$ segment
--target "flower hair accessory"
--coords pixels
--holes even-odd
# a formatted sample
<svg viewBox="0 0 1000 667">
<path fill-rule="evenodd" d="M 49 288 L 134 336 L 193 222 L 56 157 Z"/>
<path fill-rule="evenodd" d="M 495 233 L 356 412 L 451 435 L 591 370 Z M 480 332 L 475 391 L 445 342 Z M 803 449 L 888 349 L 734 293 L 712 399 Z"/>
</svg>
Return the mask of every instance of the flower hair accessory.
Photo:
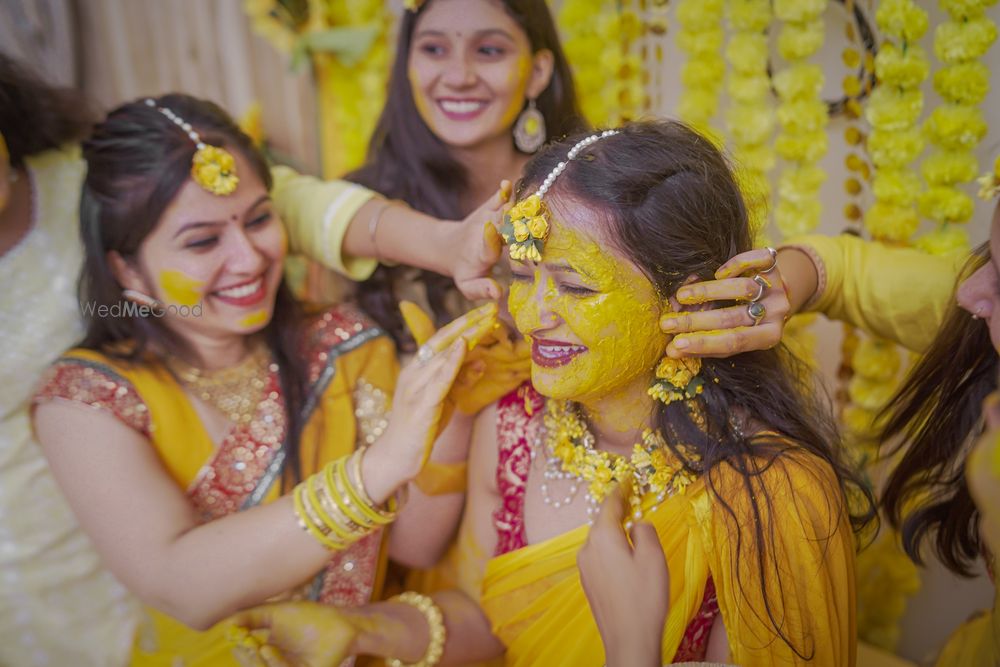
<svg viewBox="0 0 1000 667">
<path fill-rule="evenodd" d="M 704 388 L 704 380 L 699 375 L 701 368 L 701 359 L 696 357 L 675 359 L 668 357 L 663 357 L 656 370 L 656 378 L 648 391 L 649 396 L 668 404 L 681 400 L 692 400 L 702 393 Z"/>
<path fill-rule="evenodd" d="M 508 247 L 511 259 L 522 261 L 526 260 L 541 261 L 541 253 L 544 247 L 544 242 L 549 233 L 548 210 L 543 199 L 555 180 L 565 169 L 569 161 L 577 157 L 582 150 L 599 140 L 619 133 L 619 130 L 606 130 L 602 132 L 586 137 L 573 146 L 568 152 L 566 160 L 559 162 L 547 176 L 537 191 L 519 202 L 506 213 L 500 233 Z"/>
<path fill-rule="evenodd" d="M 234 157 L 226 149 L 204 143 L 193 127 L 168 108 L 157 106 L 153 99 L 147 97 L 145 104 L 161 113 L 183 130 L 198 148 L 192 159 L 191 177 L 201 187 L 214 195 L 227 196 L 234 192 L 239 182 Z"/>
<path fill-rule="evenodd" d="M 1000 194 L 1000 155 L 998 155 L 994 163 L 992 172 L 987 172 L 976 181 L 981 185 L 978 196 L 985 200 L 990 200 Z"/>
</svg>

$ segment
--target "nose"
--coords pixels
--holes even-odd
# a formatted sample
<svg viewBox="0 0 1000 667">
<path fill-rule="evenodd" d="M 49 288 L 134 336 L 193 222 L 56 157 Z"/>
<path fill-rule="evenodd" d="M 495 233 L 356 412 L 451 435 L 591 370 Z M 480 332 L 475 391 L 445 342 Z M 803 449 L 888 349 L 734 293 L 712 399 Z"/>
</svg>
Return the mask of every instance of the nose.
<svg viewBox="0 0 1000 667">
<path fill-rule="evenodd" d="M 476 73 L 474 63 L 463 53 L 455 53 L 449 59 L 445 66 L 445 70 L 442 80 L 447 86 L 454 88 L 463 88 L 473 86 L 476 82 Z"/>
<path fill-rule="evenodd" d="M 553 304 L 558 296 L 558 291 L 554 281 L 551 277 L 541 280 L 536 280 L 536 288 L 534 296 L 538 310 L 539 324 L 539 329 L 548 329 L 556 326 L 560 323 L 560 318 L 553 308 Z"/>
<path fill-rule="evenodd" d="M 264 254 L 241 226 L 226 235 L 227 250 L 226 269 L 233 274 L 243 274 L 252 275 L 260 272 L 264 264 Z"/>
</svg>

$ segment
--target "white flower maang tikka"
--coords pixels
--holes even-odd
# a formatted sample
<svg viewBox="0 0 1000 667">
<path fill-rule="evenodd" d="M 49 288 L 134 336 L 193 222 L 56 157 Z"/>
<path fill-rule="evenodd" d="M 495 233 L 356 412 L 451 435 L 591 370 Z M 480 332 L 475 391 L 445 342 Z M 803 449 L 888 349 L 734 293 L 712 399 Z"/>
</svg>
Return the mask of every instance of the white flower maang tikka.
<svg viewBox="0 0 1000 667">
<path fill-rule="evenodd" d="M 500 232 L 509 249 L 511 259 L 522 261 L 526 260 L 541 261 L 541 255 L 549 230 L 548 210 L 543 199 L 545 195 L 569 163 L 579 155 L 581 151 L 603 138 L 619 134 L 621 130 L 606 130 L 600 133 L 589 136 L 581 140 L 570 149 L 565 160 L 558 163 L 546 177 L 537 191 L 514 205 L 506 214 Z"/>
<path fill-rule="evenodd" d="M 210 145 L 203 142 L 191 125 L 168 108 L 157 106 L 156 101 L 148 97 L 144 104 L 157 110 L 180 128 L 194 143 L 197 149 L 192 159 L 191 175 L 193 180 L 205 190 L 215 195 L 228 196 L 234 192 L 239 182 L 234 157 L 224 148 Z"/>
</svg>

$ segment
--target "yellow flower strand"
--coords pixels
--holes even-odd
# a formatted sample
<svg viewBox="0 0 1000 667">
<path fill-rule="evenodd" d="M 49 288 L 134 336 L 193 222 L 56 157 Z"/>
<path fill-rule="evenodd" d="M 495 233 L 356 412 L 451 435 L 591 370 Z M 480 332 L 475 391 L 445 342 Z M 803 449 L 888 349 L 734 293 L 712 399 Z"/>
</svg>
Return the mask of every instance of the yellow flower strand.
<svg viewBox="0 0 1000 667">
<path fill-rule="evenodd" d="M 775 16 L 783 22 L 778 40 L 779 53 L 788 64 L 775 78 L 775 84 L 780 100 L 777 115 L 781 130 L 775 141 L 775 149 L 785 163 L 779 182 L 775 222 L 784 237 L 797 235 L 811 231 L 819 225 L 821 206 L 818 195 L 827 174 L 817 164 L 827 151 L 826 127 L 828 120 L 827 107 L 820 95 L 824 79 L 822 69 L 808 61 L 823 44 L 824 26 L 821 18 L 828 0 L 775 0 L 773 4 Z"/>
<path fill-rule="evenodd" d="M 677 34 L 678 46 L 688 57 L 681 69 L 683 88 L 678 105 L 678 116 L 693 127 L 721 145 L 720 133 L 712 126 L 712 119 L 717 114 L 722 81 L 725 73 L 725 61 L 721 55 L 723 39 L 723 0 L 678 0 L 676 12 L 676 19 L 680 27 Z"/>
<path fill-rule="evenodd" d="M 774 115 L 771 100 L 771 84 L 768 72 L 768 47 L 767 30 L 772 18 L 770 0 L 730 0 L 727 4 L 727 19 L 733 34 L 726 47 L 725 55 L 730 68 L 727 79 L 727 91 L 732 102 L 726 113 L 726 126 L 739 166 L 737 173 L 747 206 L 751 227 L 756 238 L 766 227 L 771 188 L 768 174 L 775 164 L 774 152 L 770 144 L 774 128 Z"/>
<path fill-rule="evenodd" d="M 924 126 L 925 132 L 935 150 L 921 164 L 921 170 L 928 187 L 919 197 L 919 209 L 923 215 L 938 224 L 938 228 L 919 239 L 917 246 L 932 254 L 941 255 L 968 252 L 969 244 L 967 233 L 961 225 L 971 218 L 974 208 L 972 196 L 959 187 L 974 181 L 980 172 L 974 149 L 986 134 L 988 128 L 979 107 L 989 89 L 989 70 L 980 60 L 998 37 L 996 25 L 983 12 L 997 0 L 941 0 L 940 4 L 950 18 L 935 29 L 934 48 L 937 59 L 946 65 L 934 75 L 934 87 L 945 103 L 934 110 Z"/>
</svg>

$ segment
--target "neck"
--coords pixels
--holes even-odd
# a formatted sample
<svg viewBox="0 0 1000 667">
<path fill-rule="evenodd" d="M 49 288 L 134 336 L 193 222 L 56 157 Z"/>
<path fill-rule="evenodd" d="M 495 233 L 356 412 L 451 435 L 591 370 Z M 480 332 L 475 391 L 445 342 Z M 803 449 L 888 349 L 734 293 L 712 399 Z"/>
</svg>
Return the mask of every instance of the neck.
<svg viewBox="0 0 1000 667">
<path fill-rule="evenodd" d="M 466 168 L 468 176 L 468 190 L 462 195 L 460 203 L 463 215 L 467 215 L 494 194 L 499 187 L 500 181 L 505 179 L 514 181 L 518 178 L 529 157 L 515 150 L 509 135 L 505 133 L 486 143 L 469 148 L 450 148 L 451 155 Z"/>
<path fill-rule="evenodd" d="M 630 455 L 635 443 L 641 442 L 643 430 L 651 427 L 654 407 L 654 400 L 646 393 L 652 379 L 640 375 L 629 385 L 610 394 L 592 399 L 583 399 L 578 401 L 586 414 L 590 428 L 596 438 L 597 448 L 621 455 Z"/>
<path fill-rule="evenodd" d="M 235 336 L 223 338 L 211 338 L 206 336 L 188 335 L 184 337 L 189 347 L 190 353 L 185 355 L 182 360 L 204 371 L 210 372 L 233 367 L 237 365 L 245 359 L 252 349 L 252 336 Z"/>
</svg>

